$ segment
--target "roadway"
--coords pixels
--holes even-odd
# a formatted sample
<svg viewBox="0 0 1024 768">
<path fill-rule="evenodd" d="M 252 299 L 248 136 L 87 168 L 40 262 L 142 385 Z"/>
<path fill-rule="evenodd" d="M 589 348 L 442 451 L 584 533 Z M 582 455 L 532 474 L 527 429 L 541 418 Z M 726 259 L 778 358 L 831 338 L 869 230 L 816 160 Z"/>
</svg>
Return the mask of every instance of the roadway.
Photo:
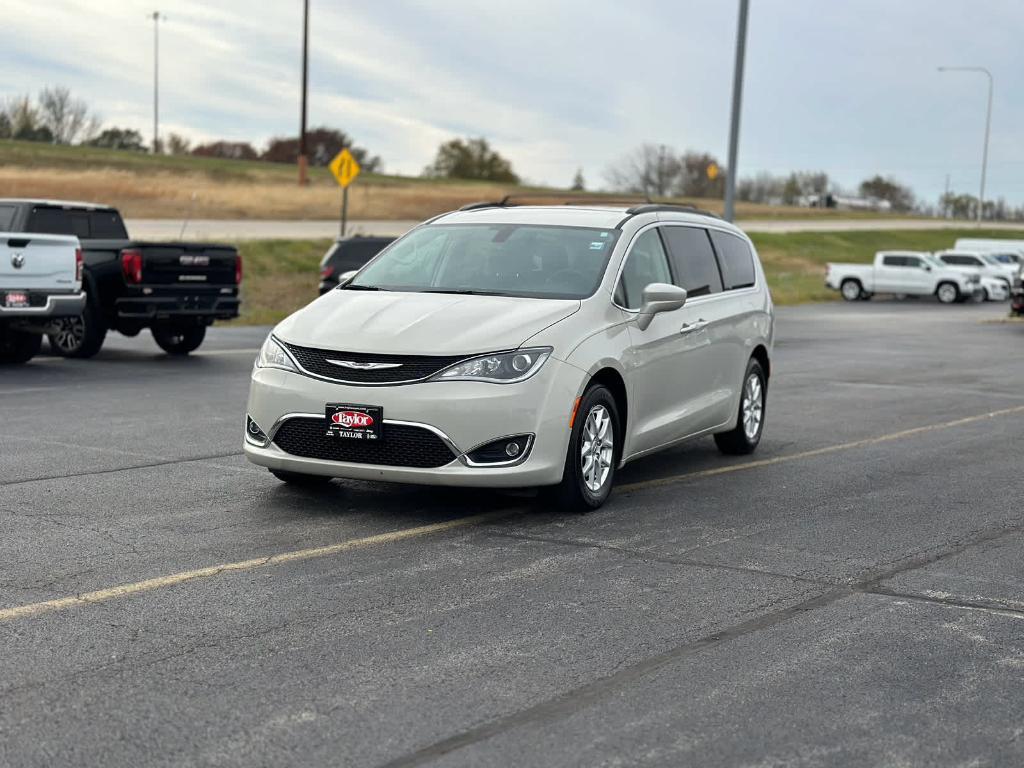
<svg viewBox="0 0 1024 768">
<path fill-rule="evenodd" d="M 130 233 L 135 239 L 150 240 L 173 240 L 183 238 L 188 240 L 307 239 L 332 238 L 338 236 L 339 226 L 338 220 L 273 220 L 239 219 L 230 220 L 196 219 L 186 222 L 180 219 L 129 219 L 126 223 Z M 742 220 L 738 222 L 745 231 L 784 233 L 797 232 L 852 231 L 888 229 L 905 230 L 929 230 L 970 227 L 972 222 L 935 219 L 845 219 L 823 218 L 798 219 Z M 349 223 L 348 234 L 399 236 L 418 224 L 417 220 L 357 220 Z M 986 222 L 986 229 L 1020 229 L 1020 223 Z"/>
<path fill-rule="evenodd" d="M 629 466 L 606 508 L 587 516 L 566 516 L 525 494 L 423 489 L 339 481 L 315 492 L 287 488 L 240 457 L 241 424 L 251 362 L 266 328 L 215 328 L 200 353 L 186 360 L 164 357 L 148 337 L 111 339 L 91 362 L 46 358 L 0 376 L 0 766 L 484 766 L 1019 765 L 1024 759 L 1024 517 L 1020 446 L 1024 415 L 1020 354 L 1024 326 L 1000 322 L 1006 306 L 876 302 L 781 309 L 765 440 L 755 457 L 723 458 L 708 438 Z"/>
</svg>

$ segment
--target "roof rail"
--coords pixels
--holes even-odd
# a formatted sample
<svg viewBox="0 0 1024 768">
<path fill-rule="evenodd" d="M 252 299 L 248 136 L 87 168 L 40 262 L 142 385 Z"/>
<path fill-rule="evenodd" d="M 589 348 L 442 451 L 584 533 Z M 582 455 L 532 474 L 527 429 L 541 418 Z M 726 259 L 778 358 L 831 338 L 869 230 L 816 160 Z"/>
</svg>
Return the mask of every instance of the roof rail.
<svg viewBox="0 0 1024 768">
<path fill-rule="evenodd" d="M 539 193 L 534 194 L 525 193 L 516 195 L 508 194 L 499 200 L 491 201 L 481 201 L 467 204 L 459 208 L 459 211 L 468 211 L 499 207 L 506 207 L 535 204 L 587 205 L 597 206 L 606 205 L 626 205 L 653 204 L 649 196 L 635 196 L 627 198 L 605 197 L 575 198 L 566 199 L 564 195 Z M 540 201 L 554 201 L 548 203 Z"/>
<path fill-rule="evenodd" d="M 665 212 L 682 212 L 693 213 L 718 218 L 722 218 L 714 213 L 689 204 L 677 203 L 649 203 L 631 207 L 625 212 L 630 216 L 644 213 Z"/>
</svg>

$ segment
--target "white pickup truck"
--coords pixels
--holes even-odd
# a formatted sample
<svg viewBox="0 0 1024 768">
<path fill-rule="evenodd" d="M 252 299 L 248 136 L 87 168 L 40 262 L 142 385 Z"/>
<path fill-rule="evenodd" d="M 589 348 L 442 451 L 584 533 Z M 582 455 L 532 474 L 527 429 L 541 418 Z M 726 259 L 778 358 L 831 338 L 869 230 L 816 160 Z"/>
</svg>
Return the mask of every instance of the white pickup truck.
<svg viewBox="0 0 1024 768">
<path fill-rule="evenodd" d="M 935 295 L 940 302 L 947 304 L 972 298 L 981 290 L 979 273 L 943 267 L 932 261 L 929 253 L 910 251 L 883 251 L 876 253 L 873 265 L 845 263 L 828 263 L 825 282 L 827 287 L 840 291 L 845 300 L 850 301 L 870 299 L 874 294 Z"/>
<path fill-rule="evenodd" d="M 80 316 L 85 304 L 85 294 L 82 289 L 83 257 L 78 238 L 74 236 L 27 233 L 5 233 L 0 233 L 0 364 L 25 363 L 38 353 L 43 335 L 53 331 L 55 319 Z"/>
</svg>

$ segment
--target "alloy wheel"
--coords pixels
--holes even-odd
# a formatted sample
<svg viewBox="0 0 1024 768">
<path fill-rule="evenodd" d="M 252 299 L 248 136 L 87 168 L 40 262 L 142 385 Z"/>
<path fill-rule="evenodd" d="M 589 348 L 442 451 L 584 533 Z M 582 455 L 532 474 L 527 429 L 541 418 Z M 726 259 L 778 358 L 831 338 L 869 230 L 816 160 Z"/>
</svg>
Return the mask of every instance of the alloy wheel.
<svg viewBox="0 0 1024 768">
<path fill-rule="evenodd" d="M 744 386 L 742 408 L 742 422 L 745 436 L 751 441 L 756 439 L 761 428 L 764 407 L 763 398 L 763 387 L 759 376 L 755 373 L 750 373 Z"/>
<path fill-rule="evenodd" d="M 85 326 L 84 319 L 80 316 L 61 318 L 55 321 L 55 331 L 50 334 L 50 340 L 61 352 L 70 353 L 75 351 L 82 345 L 85 334 Z"/>
<path fill-rule="evenodd" d="M 609 410 L 603 404 L 595 404 L 587 415 L 582 434 L 580 457 L 582 473 L 585 485 L 591 493 L 597 494 L 601 491 L 608 480 L 614 458 L 614 428 Z"/>
</svg>

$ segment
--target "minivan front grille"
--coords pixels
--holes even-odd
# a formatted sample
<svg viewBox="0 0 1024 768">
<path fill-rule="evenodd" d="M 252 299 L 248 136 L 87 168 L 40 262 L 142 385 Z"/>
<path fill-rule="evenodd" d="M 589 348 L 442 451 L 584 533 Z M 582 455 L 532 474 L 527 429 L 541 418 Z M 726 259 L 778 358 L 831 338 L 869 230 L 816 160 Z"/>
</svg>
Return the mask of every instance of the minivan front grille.
<svg viewBox="0 0 1024 768">
<path fill-rule="evenodd" d="M 412 356 L 358 353 L 310 348 L 282 342 L 285 347 L 302 369 L 311 374 L 339 382 L 366 385 L 390 384 L 422 380 L 466 358 L 465 356 Z M 372 364 L 380 364 L 387 367 L 373 368 Z M 368 368 L 359 368 L 365 364 Z"/>
<path fill-rule="evenodd" d="M 457 456 L 440 437 L 431 430 L 413 425 L 384 423 L 380 440 L 352 440 L 326 435 L 325 419 L 313 417 L 294 417 L 281 424 L 273 438 L 273 443 L 289 454 L 306 458 L 364 464 L 419 468 L 439 468 L 454 460 Z"/>
</svg>

